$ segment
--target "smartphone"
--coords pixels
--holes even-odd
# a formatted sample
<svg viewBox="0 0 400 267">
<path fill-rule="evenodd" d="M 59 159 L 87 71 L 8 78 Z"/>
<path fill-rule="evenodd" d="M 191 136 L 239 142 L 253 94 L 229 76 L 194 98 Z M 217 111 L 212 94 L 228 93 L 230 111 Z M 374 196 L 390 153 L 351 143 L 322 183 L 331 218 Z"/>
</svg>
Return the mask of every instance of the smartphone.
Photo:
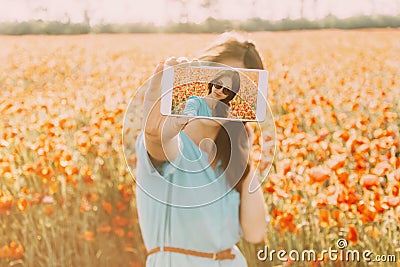
<svg viewBox="0 0 400 267">
<path fill-rule="evenodd" d="M 268 72 L 263 70 L 236 68 L 232 68 L 225 66 L 202 66 L 187 64 L 170 67 L 167 66 L 164 68 L 161 85 L 162 92 L 161 103 L 161 114 L 171 116 L 181 116 L 205 118 L 212 118 L 225 120 L 256 121 L 260 122 L 265 120 L 267 105 L 266 101 L 268 85 Z"/>
</svg>

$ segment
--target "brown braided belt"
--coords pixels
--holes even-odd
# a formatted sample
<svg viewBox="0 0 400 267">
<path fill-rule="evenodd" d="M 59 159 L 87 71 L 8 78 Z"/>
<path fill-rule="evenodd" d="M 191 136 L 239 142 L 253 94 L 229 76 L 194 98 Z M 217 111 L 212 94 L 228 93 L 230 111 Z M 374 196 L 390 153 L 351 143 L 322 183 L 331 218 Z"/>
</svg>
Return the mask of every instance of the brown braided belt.
<svg viewBox="0 0 400 267">
<path fill-rule="evenodd" d="M 154 248 L 148 251 L 146 255 L 151 255 L 151 254 L 163 251 L 166 252 L 173 252 L 178 253 L 195 256 L 199 257 L 210 258 L 214 260 L 222 260 L 231 259 L 231 260 L 235 258 L 235 254 L 232 254 L 231 249 L 231 248 L 215 253 L 210 253 L 202 252 L 191 250 L 173 247 L 166 246 L 162 249 L 159 247 Z"/>
</svg>

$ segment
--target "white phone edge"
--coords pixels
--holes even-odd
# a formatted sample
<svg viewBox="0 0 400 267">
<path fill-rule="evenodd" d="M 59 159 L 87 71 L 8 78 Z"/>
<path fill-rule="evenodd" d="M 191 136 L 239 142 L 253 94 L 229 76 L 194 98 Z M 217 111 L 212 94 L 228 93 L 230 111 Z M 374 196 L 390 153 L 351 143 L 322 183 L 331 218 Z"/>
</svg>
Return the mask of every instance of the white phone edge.
<svg viewBox="0 0 400 267">
<path fill-rule="evenodd" d="M 169 65 L 164 65 L 161 84 L 161 100 L 160 111 L 162 115 L 171 115 L 172 99 L 172 92 L 174 80 L 174 67 L 168 66 Z"/>
<path fill-rule="evenodd" d="M 257 122 L 261 122 L 265 120 L 266 119 L 267 103 L 268 82 L 268 71 L 264 70 L 260 70 L 259 72 L 258 83 L 257 98 L 256 119 Z"/>
</svg>

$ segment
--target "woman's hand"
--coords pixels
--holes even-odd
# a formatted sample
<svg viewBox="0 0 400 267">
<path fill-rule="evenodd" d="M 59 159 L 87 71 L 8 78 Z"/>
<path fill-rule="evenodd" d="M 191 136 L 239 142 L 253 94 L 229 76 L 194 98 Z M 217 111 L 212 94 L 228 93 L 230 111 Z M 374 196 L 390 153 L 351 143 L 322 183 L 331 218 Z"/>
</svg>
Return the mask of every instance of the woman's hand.
<svg viewBox="0 0 400 267">
<path fill-rule="evenodd" d="M 144 118 L 143 125 L 147 152 L 151 155 L 152 158 L 158 161 L 171 161 L 179 155 L 177 133 L 184 127 L 188 120 L 187 118 L 166 116 L 162 115 L 160 111 L 161 95 L 161 83 L 164 66 L 164 62 L 160 62 L 157 66 L 148 88 L 144 95 L 143 118 Z M 188 62 L 187 58 L 181 58 L 177 59 L 173 57 L 169 59 L 165 62 L 165 65 L 170 66 Z"/>
</svg>

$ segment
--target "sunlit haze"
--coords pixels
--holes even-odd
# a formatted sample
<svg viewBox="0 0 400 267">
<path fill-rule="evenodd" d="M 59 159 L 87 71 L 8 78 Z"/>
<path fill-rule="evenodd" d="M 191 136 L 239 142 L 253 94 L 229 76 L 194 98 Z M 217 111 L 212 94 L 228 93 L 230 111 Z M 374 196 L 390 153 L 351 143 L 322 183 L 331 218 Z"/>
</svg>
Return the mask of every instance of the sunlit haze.
<svg viewBox="0 0 400 267">
<path fill-rule="evenodd" d="M 67 22 L 85 22 L 85 12 L 90 24 L 109 23 L 144 22 L 150 22 L 161 25 L 171 21 L 184 21 L 201 22 L 210 16 L 221 19 L 245 20 L 251 17 L 258 17 L 263 19 L 276 20 L 284 18 L 298 18 L 303 17 L 311 20 L 321 18 L 329 14 L 342 18 L 363 14 L 368 15 L 380 14 L 395 15 L 400 15 L 400 0 L 276 0 L 266 0 L 262 1 L 248 0 L 216 0 L 212 1 L 198 0 L 188 1 L 174 0 L 70 0 L 0 0 L 0 21 L 24 21 L 33 19 L 52 20 Z M 207 2 L 212 3 L 208 6 L 200 5 Z"/>
</svg>

